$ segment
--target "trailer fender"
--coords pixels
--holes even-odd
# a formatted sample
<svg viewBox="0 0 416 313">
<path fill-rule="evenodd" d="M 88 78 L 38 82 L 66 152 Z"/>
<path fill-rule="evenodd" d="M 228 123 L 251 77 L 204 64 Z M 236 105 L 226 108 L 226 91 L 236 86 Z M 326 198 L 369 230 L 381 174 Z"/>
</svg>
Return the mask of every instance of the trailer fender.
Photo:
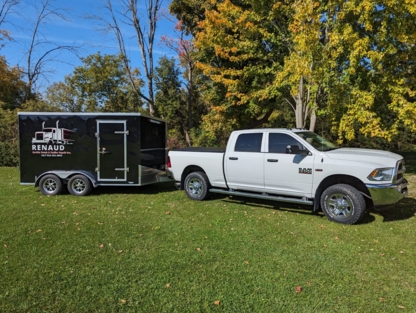
<svg viewBox="0 0 416 313">
<path fill-rule="evenodd" d="M 48 174 L 53 174 L 57 176 L 66 183 L 72 176 L 80 174 L 85 176 L 90 180 L 93 187 L 97 187 L 97 181 L 95 175 L 90 172 L 81 170 L 75 171 L 61 171 L 58 170 L 54 171 L 49 171 L 41 174 L 40 176 L 36 177 L 35 186 L 35 187 L 39 187 L 39 182 L 42 177 Z"/>
</svg>

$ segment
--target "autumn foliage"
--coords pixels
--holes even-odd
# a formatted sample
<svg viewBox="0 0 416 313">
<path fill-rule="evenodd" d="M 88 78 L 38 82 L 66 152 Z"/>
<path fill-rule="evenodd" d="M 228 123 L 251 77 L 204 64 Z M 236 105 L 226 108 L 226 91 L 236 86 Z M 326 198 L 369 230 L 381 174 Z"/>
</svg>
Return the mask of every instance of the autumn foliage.
<svg viewBox="0 0 416 313">
<path fill-rule="evenodd" d="M 217 132 L 223 119 L 232 128 L 271 126 L 288 126 L 275 124 L 286 113 L 286 124 L 314 129 L 316 124 L 328 134 L 344 144 L 350 142 L 360 143 L 367 138 L 379 138 L 379 142 L 415 140 L 412 134 L 416 129 L 415 81 L 416 37 L 416 1 L 385 0 L 381 1 L 366 0 L 344 1 L 337 0 L 323 1 L 302 0 L 294 1 L 256 1 L 252 0 L 236 1 L 211 1 L 205 7 L 205 11 L 189 24 L 189 15 L 182 21 L 195 33 L 195 45 L 199 52 L 197 66 L 212 80 L 211 87 L 218 92 L 207 94 L 211 104 L 211 113 L 205 117 L 206 132 Z M 175 0 L 175 5 L 177 16 L 181 16 Z M 292 111 L 291 118 L 287 116 L 287 109 Z"/>
</svg>

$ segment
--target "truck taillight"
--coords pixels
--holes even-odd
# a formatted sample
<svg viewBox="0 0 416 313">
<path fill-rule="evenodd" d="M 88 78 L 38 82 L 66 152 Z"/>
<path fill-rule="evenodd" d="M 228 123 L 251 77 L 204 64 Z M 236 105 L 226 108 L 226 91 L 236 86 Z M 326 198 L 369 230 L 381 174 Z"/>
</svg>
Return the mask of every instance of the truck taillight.
<svg viewBox="0 0 416 313">
<path fill-rule="evenodd" d="M 168 155 L 167 162 L 167 167 L 170 168 L 171 168 L 171 161 L 169 156 Z"/>
</svg>

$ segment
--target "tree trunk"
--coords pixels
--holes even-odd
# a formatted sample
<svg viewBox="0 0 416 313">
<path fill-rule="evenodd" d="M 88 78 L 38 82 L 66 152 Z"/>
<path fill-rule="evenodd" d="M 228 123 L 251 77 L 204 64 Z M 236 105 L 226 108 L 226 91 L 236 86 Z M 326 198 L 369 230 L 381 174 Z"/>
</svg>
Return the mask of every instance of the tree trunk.
<svg viewBox="0 0 416 313">
<path fill-rule="evenodd" d="M 313 107 L 310 119 L 310 125 L 309 130 L 313 132 L 314 132 L 316 124 L 316 109 L 314 108 Z"/>
<path fill-rule="evenodd" d="M 303 116 L 304 108 L 303 98 L 304 92 L 304 79 L 302 75 L 299 81 L 299 85 L 298 94 L 295 98 L 296 106 L 295 110 L 296 120 L 296 128 L 303 128 L 304 126 L 304 120 Z"/>
<path fill-rule="evenodd" d="M 187 100 L 188 120 L 188 131 L 190 131 L 191 130 L 193 126 L 192 119 L 192 105 L 193 93 L 192 95 L 193 89 L 193 65 L 190 63 L 188 63 L 188 91 Z"/>
</svg>

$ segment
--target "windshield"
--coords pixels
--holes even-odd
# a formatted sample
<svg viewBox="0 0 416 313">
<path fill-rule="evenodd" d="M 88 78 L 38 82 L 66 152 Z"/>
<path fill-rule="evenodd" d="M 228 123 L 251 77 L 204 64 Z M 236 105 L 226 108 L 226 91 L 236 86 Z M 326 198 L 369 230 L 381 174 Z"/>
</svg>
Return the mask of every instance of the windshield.
<svg viewBox="0 0 416 313">
<path fill-rule="evenodd" d="M 315 148 L 320 151 L 327 151 L 339 148 L 339 147 L 320 136 L 314 133 L 309 131 L 304 131 L 306 132 L 296 132 L 295 134 L 301 137 Z"/>
</svg>

